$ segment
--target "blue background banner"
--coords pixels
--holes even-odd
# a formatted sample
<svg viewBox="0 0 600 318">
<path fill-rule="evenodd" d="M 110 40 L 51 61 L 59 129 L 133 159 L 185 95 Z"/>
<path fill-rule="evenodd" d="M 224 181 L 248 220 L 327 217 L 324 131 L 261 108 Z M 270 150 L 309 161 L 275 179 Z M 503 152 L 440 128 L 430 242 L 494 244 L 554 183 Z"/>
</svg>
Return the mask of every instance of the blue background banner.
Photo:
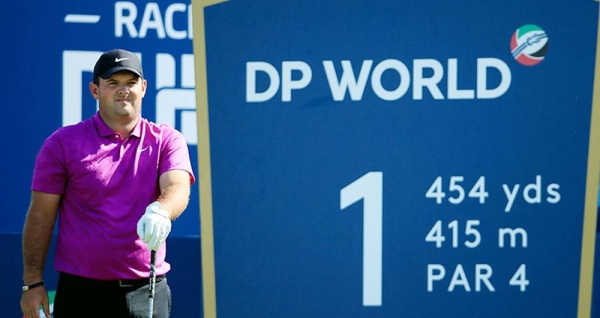
<svg viewBox="0 0 600 318">
<path fill-rule="evenodd" d="M 197 91 L 193 42 L 198 26 L 190 3 L 122 1 L 89 4 L 76 1 L 43 4 L 28 0 L 3 3 L 1 24 L 6 33 L 2 86 L 6 132 L 11 132 L 1 166 L 9 186 L 1 193 L 7 216 L 0 223 L 0 242 L 11 247 L 0 252 L 7 281 L 0 284 L 1 316 L 19 317 L 20 237 L 29 198 L 34 159 L 45 138 L 57 128 L 91 116 L 97 108 L 87 89 L 94 63 L 103 51 L 119 47 L 139 53 L 149 83 L 142 114 L 151 120 L 170 123 L 185 134 L 197 175 L 211 174 L 210 184 L 202 178 L 194 185 L 188 210 L 175 222 L 169 241 L 170 281 L 174 291 L 173 317 L 197 317 L 210 306 L 222 317 L 583 317 L 590 313 L 590 291 L 583 282 L 592 282 L 596 212 L 589 213 L 586 191 L 598 192 L 598 162 L 588 160 L 600 147 L 591 137 L 599 4 L 592 1 L 542 0 L 491 2 L 464 0 L 455 2 L 399 1 L 298 1 L 234 0 L 200 8 L 205 41 L 207 88 Z M 199 190 L 210 188 L 212 225 L 214 229 L 214 254 L 201 249 Z M 210 136 L 198 135 L 197 109 L 207 109 Z M 200 253 L 206 262 L 215 264 L 214 277 L 201 277 Z M 211 161 L 210 171 L 201 171 L 196 154 Z M 201 279 L 215 280 L 215 288 L 202 291 Z M 46 269 L 50 286 L 56 282 L 51 262 Z M 207 106 L 196 103 L 196 93 L 209 99 Z M 216 303 L 202 303 L 205 294 L 214 294 Z M 198 149 L 201 139 L 208 137 L 211 147 Z M 584 231 L 593 222 L 594 237 Z"/>
</svg>

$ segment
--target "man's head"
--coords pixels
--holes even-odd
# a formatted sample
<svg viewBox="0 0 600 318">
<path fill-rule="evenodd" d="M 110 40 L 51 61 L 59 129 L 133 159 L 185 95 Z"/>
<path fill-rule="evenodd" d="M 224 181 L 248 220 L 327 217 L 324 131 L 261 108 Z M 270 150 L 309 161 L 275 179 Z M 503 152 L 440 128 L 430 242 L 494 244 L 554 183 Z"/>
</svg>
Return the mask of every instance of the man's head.
<svg viewBox="0 0 600 318">
<path fill-rule="evenodd" d="M 142 99 L 146 92 L 147 82 L 143 77 L 143 73 L 141 63 L 138 57 L 131 52 L 119 49 L 104 52 L 95 64 L 94 71 L 94 80 L 89 86 L 92 96 L 98 100 L 99 110 L 100 115 L 105 122 L 114 129 L 110 124 L 120 122 L 120 125 L 126 125 L 137 122 L 141 112 Z"/>
<path fill-rule="evenodd" d="M 93 77 L 93 81 L 98 86 L 99 78 L 108 79 L 113 74 L 120 71 L 130 71 L 142 78 L 144 77 L 141 62 L 137 56 L 131 52 L 120 49 L 115 49 L 103 53 L 96 63 L 94 68 Z"/>
</svg>

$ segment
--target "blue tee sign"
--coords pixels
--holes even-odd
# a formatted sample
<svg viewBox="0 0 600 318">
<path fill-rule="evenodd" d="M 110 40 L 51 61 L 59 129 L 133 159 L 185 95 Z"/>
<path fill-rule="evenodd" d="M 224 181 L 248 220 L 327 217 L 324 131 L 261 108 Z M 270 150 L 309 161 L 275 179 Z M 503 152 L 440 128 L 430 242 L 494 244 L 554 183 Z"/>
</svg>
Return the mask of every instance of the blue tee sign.
<svg viewBox="0 0 600 318">
<path fill-rule="evenodd" d="M 199 186 L 208 187 L 213 203 L 200 213 L 210 245 L 203 245 L 203 264 L 214 264 L 214 272 L 202 276 L 214 282 L 205 286 L 205 313 L 226 317 L 584 317 L 590 313 L 591 262 L 581 255 L 593 255 L 596 211 L 585 207 L 597 203 L 590 190 L 597 196 L 598 167 L 588 170 L 588 161 L 598 163 L 598 142 L 590 141 L 598 11 L 598 3 L 565 1 L 453 2 L 393 1 L 257 1 L 217 1 L 194 11 L 195 34 L 205 34 L 205 42 L 195 43 L 197 63 L 207 66 L 195 75 L 206 80 L 205 104 L 199 103 L 199 149 L 212 178 Z"/>
</svg>

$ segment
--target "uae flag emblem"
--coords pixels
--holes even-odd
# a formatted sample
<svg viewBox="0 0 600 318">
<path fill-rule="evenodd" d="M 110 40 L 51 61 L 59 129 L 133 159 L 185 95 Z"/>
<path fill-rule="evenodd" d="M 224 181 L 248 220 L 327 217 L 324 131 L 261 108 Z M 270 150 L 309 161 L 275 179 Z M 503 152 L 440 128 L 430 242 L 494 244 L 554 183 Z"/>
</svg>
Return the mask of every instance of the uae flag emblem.
<svg viewBox="0 0 600 318">
<path fill-rule="evenodd" d="M 545 31 L 538 26 L 533 24 L 528 24 L 522 26 L 515 31 L 510 42 L 510 47 L 513 58 L 522 65 L 531 66 L 538 64 L 544 59 L 548 48 L 548 37 Z"/>
</svg>

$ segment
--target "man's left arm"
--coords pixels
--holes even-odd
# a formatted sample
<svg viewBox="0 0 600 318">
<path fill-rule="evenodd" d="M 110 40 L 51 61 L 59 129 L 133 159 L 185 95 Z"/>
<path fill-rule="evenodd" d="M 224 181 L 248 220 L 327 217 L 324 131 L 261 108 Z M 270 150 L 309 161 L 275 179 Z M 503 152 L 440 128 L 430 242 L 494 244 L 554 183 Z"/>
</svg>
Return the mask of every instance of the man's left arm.
<svg viewBox="0 0 600 318">
<path fill-rule="evenodd" d="M 180 216 L 188 205 L 190 194 L 190 188 L 192 180 L 189 173 L 184 170 L 170 170 L 159 176 L 159 185 L 161 193 L 155 202 L 151 203 L 146 209 L 145 213 L 138 222 L 137 227 L 137 233 L 141 240 L 146 243 L 149 250 L 158 250 L 164 243 L 171 230 L 171 221 Z"/>
<path fill-rule="evenodd" d="M 190 194 L 190 176 L 188 172 L 183 170 L 171 170 L 162 174 L 159 179 L 159 185 L 161 192 L 157 200 L 161 204 L 162 209 L 169 212 L 169 218 L 173 220 L 177 219 L 183 212 L 186 208 L 189 202 Z"/>
</svg>

